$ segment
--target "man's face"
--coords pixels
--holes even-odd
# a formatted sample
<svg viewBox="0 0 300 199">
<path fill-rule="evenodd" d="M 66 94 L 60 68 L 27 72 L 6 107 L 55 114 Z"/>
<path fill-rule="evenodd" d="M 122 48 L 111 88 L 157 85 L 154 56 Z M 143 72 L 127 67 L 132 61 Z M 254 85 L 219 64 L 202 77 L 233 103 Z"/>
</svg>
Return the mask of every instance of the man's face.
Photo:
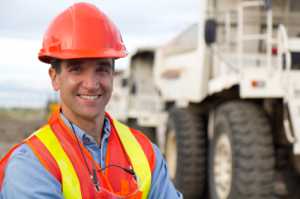
<svg viewBox="0 0 300 199">
<path fill-rule="evenodd" d="M 106 106 L 111 96 L 113 85 L 113 65 L 114 63 L 112 59 L 78 59 L 76 60 L 65 60 L 61 62 L 61 71 L 57 72 L 52 68 L 49 69 L 49 74 L 51 78 L 53 87 L 56 91 L 60 91 L 61 103 L 62 109 L 65 115 L 71 118 L 68 119 L 77 119 L 94 120 L 104 115 L 105 106 Z"/>
</svg>

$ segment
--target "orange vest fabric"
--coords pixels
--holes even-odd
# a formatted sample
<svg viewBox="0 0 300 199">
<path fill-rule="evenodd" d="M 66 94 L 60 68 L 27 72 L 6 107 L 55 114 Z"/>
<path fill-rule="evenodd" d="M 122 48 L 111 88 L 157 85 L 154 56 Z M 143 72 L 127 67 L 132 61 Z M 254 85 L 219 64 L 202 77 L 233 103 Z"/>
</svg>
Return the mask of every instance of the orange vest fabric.
<svg viewBox="0 0 300 199">
<path fill-rule="evenodd" d="M 75 170 L 79 180 L 81 193 L 84 199 L 100 198 L 101 196 L 98 194 L 92 181 L 84 159 L 79 148 L 78 143 L 74 134 L 65 124 L 60 117 L 59 113 L 55 113 L 50 119 L 48 123 L 58 139 L 63 149 L 68 156 Z M 119 195 L 126 195 L 132 192 L 136 189 L 135 185 L 129 180 L 127 175 L 119 169 L 108 169 L 104 176 L 102 172 L 96 172 L 101 185 L 105 187 L 108 190 Z M 106 165 L 117 165 L 123 168 L 133 168 L 121 142 L 111 117 L 107 113 L 106 116 L 109 120 L 111 125 L 111 132 L 108 141 L 106 159 Z M 45 168 L 61 183 L 62 181 L 62 177 L 61 172 L 57 163 L 48 150 L 45 145 L 41 142 L 37 136 L 33 135 L 22 142 L 29 146 Z M 130 129 L 132 133 L 142 148 L 147 158 L 152 174 L 155 166 L 155 154 L 151 142 L 141 133 L 133 129 Z M 0 162 L 0 191 L 3 180 L 5 168 L 9 158 L 12 153 L 19 145 L 16 145 Z M 87 149 L 80 143 L 79 143 L 84 155 L 89 168 L 96 166 L 97 171 L 101 170 L 100 166 L 96 163 L 94 161 Z M 133 198 L 142 198 L 142 194 L 133 196 Z"/>
</svg>

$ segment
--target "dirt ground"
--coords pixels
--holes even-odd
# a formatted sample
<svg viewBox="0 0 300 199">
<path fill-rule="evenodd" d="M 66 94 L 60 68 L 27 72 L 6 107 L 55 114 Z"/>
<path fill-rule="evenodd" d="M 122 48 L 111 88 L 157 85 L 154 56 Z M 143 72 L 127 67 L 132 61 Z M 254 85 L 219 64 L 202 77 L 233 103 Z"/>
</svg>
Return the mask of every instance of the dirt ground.
<svg viewBox="0 0 300 199">
<path fill-rule="evenodd" d="M 0 158 L 15 144 L 21 141 L 35 130 L 39 128 L 46 120 L 44 110 L 40 109 L 8 109 L 0 108 Z"/>
</svg>

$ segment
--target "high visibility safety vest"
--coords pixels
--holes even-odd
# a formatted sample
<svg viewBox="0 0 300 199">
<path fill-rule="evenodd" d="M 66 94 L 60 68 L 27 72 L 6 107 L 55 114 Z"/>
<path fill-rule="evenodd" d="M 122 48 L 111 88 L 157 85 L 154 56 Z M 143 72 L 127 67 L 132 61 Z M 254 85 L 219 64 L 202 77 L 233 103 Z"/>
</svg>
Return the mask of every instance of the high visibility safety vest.
<svg viewBox="0 0 300 199">
<path fill-rule="evenodd" d="M 111 133 L 108 139 L 107 153 L 105 163 L 107 168 L 102 168 L 95 162 L 86 148 L 79 142 L 74 134 L 64 123 L 58 113 L 54 113 L 47 125 L 33 133 L 30 137 L 23 141 L 29 146 L 45 168 L 61 183 L 62 192 L 65 199 L 87 199 L 114 198 L 143 199 L 147 198 L 151 184 L 151 177 L 155 164 L 155 154 L 151 142 L 141 133 L 124 125 L 118 121 L 113 119 L 107 114 L 106 115 L 110 122 L 111 126 Z M 1 191 L 3 181 L 5 174 L 5 168 L 10 156 L 13 152 L 20 144 L 13 147 L 10 151 L 0 162 L 0 189 Z M 92 175 L 96 175 L 99 182 L 100 189 L 96 189 L 97 187 L 91 177 L 91 169 L 94 168 Z"/>
</svg>

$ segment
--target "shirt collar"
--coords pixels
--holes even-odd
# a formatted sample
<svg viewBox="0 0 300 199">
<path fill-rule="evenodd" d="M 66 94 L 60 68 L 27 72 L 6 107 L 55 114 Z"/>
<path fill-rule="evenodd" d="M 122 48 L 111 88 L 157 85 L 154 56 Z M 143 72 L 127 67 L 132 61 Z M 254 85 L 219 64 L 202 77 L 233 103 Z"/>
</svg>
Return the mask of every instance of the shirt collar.
<svg viewBox="0 0 300 199">
<path fill-rule="evenodd" d="M 83 130 L 73 123 L 73 125 L 75 132 L 74 132 L 78 139 L 79 138 L 81 140 L 84 145 L 97 144 L 96 140 L 91 136 Z M 106 116 L 104 119 L 102 135 L 102 139 L 105 139 L 109 137 L 111 130 L 111 125 L 109 120 Z M 60 116 L 66 125 L 71 129 L 72 129 L 69 121 L 63 113 L 60 113 Z M 102 141 L 101 139 L 101 141 L 100 144 Z"/>
</svg>

